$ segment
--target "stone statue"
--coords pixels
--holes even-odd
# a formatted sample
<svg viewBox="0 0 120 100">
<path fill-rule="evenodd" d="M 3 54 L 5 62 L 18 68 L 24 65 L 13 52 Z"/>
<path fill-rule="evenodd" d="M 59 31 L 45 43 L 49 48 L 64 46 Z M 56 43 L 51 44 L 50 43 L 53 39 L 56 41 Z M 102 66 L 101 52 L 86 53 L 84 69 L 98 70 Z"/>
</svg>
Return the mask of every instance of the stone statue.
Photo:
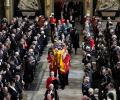
<svg viewBox="0 0 120 100">
<path fill-rule="evenodd" d="M 118 10 L 120 5 L 119 4 L 118 0 L 98 0 L 97 7 L 99 10 Z"/>
<path fill-rule="evenodd" d="M 38 10 L 39 9 L 38 0 L 20 0 L 19 5 L 18 3 L 18 8 L 21 10 Z"/>
</svg>

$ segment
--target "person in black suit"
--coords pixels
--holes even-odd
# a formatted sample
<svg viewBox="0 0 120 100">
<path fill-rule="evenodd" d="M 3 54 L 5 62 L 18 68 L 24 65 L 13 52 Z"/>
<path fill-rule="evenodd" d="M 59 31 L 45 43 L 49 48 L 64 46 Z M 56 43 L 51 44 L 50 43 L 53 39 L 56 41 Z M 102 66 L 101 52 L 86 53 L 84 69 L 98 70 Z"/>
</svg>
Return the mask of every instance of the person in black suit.
<svg viewBox="0 0 120 100">
<path fill-rule="evenodd" d="M 90 87 L 89 81 L 86 79 L 84 79 L 82 85 L 82 91 L 83 95 L 84 95 L 88 96 L 89 94 L 88 95 L 88 90 Z"/>
<path fill-rule="evenodd" d="M 13 79 L 10 83 L 9 88 L 8 86 L 8 90 L 11 96 L 11 100 L 20 100 L 18 99 L 19 95 L 18 97 L 18 92 L 15 87 L 15 80 Z"/>
<path fill-rule="evenodd" d="M 16 75 L 15 87 L 19 94 L 19 100 L 21 100 L 23 97 L 23 85 L 21 81 L 20 80 L 20 75 Z"/>
<path fill-rule="evenodd" d="M 75 50 L 75 54 L 77 54 L 77 50 L 79 47 L 79 34 L 75 28 L 75 32 L 73 38 L 73 47 Z"/>
<path fill-rule="evenodd" d="M 0 100 L 3 100 L 4 99 L 4 95 L 2 94 L 4 94 L 2 90 L 3 86 L 2 84 L 3 84 L 0 80 Z"/>
<path fill-rule="evenodd" d="M 119 96 L 120 92 L 120 62 L 117 62 L 117 64 L 114 69 L 114 78 L 116 85 L 117 96 L 118 100 L 120 100 L 120 94 Z"/>
<path fill-rule="evenodd" d="M 18 50 L 17 49 L 17 43 L 15 39 L 15 34 L 13 32 L 10 36 L 11 44 L 11 52 Z"/>
<path fill-rule="evenodd" d="M 117 44 L 120 45 L 120 33 L 119 35 L 120 31 L 120 22 L 117 22 L 116 28 L 115 29 L 115 33 L 117 36 Z"/>
</svg>

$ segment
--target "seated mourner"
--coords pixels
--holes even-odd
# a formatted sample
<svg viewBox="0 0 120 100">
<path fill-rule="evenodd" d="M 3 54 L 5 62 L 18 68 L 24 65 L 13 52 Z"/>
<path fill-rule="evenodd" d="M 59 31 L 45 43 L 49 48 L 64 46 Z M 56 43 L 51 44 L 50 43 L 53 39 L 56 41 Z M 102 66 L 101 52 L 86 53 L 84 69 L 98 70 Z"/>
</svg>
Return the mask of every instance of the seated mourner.
<svg viewBox="0 0 120 100">
<path fill-rule="evenodd" d="M 47 43 L 47 39 L 48 33 L 41 33 L 39 24 L 33 20 L 31 20 L 27 18 L 17 17 L 13 17 L 9 24 L 6 18 L 3 18 L 3 19 L 0 24 L 0 100 L 22 100 L 23 96 L 23 90 L 24 88 L 27 89 L 29 84 L 33 81 L 35 73 L 37 61 L 41 58 L 39 58 L 43 50 L 36 47 L 39 46 L 41 47 L 39 48 L 43 48 L 45 47 Z M 39 53 L 36 52 L 41 52 Z"/>
</svg>

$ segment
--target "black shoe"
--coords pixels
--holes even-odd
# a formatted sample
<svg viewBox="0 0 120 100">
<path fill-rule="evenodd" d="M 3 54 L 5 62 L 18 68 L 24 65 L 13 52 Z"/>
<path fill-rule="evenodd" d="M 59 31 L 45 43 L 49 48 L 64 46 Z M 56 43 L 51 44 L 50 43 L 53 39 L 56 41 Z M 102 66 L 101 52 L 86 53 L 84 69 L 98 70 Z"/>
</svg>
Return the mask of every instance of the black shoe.
<svg viewBox="0 0 120 100">
<path fill-rule="evenodd" d="M 66 84 L 67 85 L 69 85 L 68 81 Z"/>
<path fill-rule="evenodd" d="M 61 89 L 64 90 L 65 88 L 65 86 L 61 86 Z"/>
</svg>

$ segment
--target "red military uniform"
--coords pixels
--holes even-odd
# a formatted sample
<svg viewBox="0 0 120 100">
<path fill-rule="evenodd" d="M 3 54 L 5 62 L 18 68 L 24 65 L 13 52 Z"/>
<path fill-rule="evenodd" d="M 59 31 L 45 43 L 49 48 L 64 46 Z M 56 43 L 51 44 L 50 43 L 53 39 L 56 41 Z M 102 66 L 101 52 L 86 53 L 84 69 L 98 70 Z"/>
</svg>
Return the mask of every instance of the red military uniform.
<svg viewBox="0 0 120 100">
<path fill-rule="evenodd" d="M 95 44 L 94 41 L 94 39 L 90 39 L 90 45 L 91 49 L 93 49 Z"/>
<path fill-rule="evenodd" d="M 60 19 L 60 20 L 62 24 L 65 23 L 65 19 L 63 18 Z"/>
<path fill-rule="evenodd" d="M 23 45 L 23 48 L 28 49 L 29 45 L 28 47 L 28 44 L 26 40 Z"/>
<path fill-rule="evenodd" d="M 50 24 L 56 24 L 56 18 L 52 17 L 50 19 Z"/>
<path fill-rule="evenodd" d="M 46 81 L 46 88 L 49 89 L 49 85 L 55 80 L 57 80 L 57 78 L 55 77 L 48 77 Z"/>
<path fill-rule="evenodd" d="M 49 64 L 49 69 L 51 73 L 52 70 L 55 74 L 56 77 L 57 75 L 57 70 L 56 63 L 54 55 L 51 55 L 49 54 L 47 59 Z"/>
<path fill-rule="evenodd" d="M 71 59 L 70 54 L 67 54 L 64 60 L 63 61 L 65 64 L 65 72 L 68 72 L 70 68 L 70 61 Z"/>
<path fill-rule="evenodd" d="M 65 75 L 65 82 L 67 86 L 68 84 L 68 78 L 70 67 L 70 61 L 71 59 L 70 54 L 67 54 L 64 60 L 63 61 L 65 64 L 65 73 L 66 77 Z"/>
</svg>

